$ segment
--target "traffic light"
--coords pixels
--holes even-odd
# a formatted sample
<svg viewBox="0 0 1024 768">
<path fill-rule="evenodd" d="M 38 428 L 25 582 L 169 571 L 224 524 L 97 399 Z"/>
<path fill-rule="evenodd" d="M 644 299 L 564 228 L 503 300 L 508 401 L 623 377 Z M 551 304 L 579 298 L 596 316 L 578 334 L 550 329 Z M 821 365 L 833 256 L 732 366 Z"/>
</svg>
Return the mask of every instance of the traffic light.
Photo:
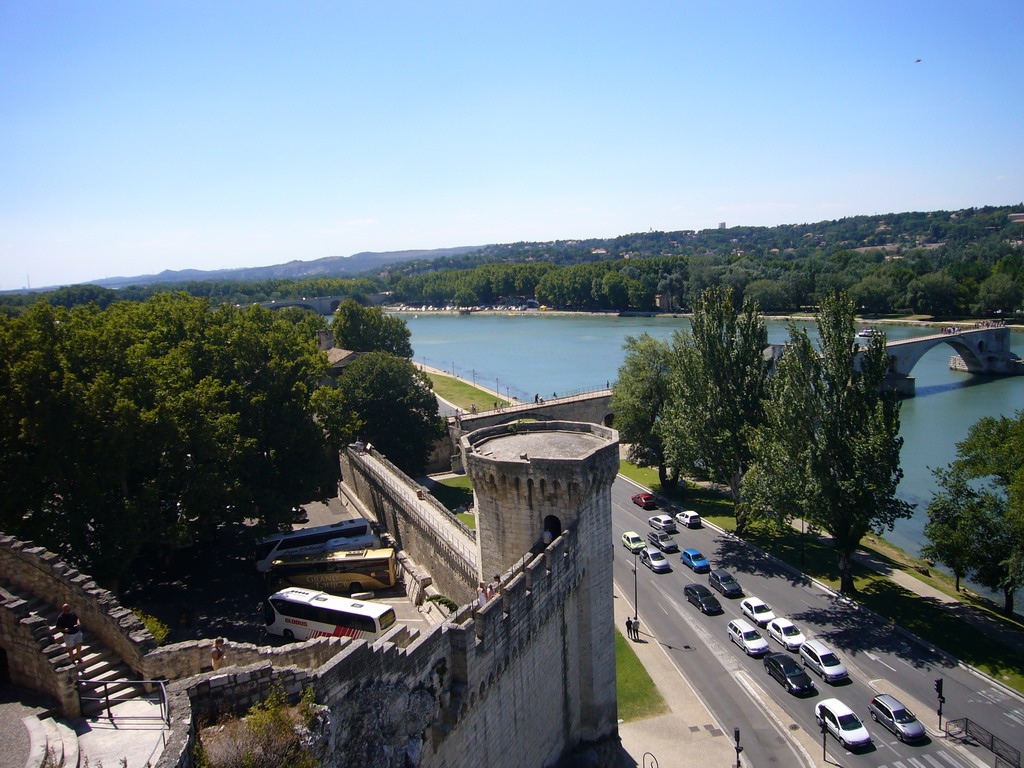
<svg viewBox="0 0 1024 768">
<path fill-rule="evenodd" d="M 942 698 L 943 694 L 943 681 L 942 677 L 934 680 L 934 688 L 936 693 L 939 698 Z"/>
</svg>

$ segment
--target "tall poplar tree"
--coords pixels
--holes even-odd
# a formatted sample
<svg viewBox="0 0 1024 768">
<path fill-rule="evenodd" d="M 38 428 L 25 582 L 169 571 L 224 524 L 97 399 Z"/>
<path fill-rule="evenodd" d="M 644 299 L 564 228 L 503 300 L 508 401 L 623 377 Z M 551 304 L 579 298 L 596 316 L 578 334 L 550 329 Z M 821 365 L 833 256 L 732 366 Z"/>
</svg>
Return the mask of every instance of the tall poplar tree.
<svg viewBox="0 0 1024 768">
<path fill-rule="evenodd" d="M 668 397 L 671 349 L 668 342 L 656 339 L 645 333 L 638 337 L 627 337 L 625 346 L 626 356 L 613 391 L 611 408 L 615 415 L 615 426 L 623 443 L 628 445 L 628 459 L 641 467 L 657 467 L 659 480 L 663 489 L 673 488 L 677 480 L 666 463 L 664 446 L 659 424 Z"/>
<path fill-rule="evenodd" d="M 737 311 L 730 289 L 718 287 L 704 290 L 695 303 L 690 333 L 677 332 L 673 344 L 669 402 L 658 427 L 664 442 L 667 462 L 681 471 L 701 475 L 728 486 L 732 495 L 738 530 L 741 534 L 747 521 L 741 494 L 741 482 L 752 461 L 752 435 L 764 418 L 763 404 L 767 393 L 769 367 L 765 357 L 767 334 L 765 323 L 755 304 L 748 301 Z"/>
<path fill-rule="evenodd" d="M 791 324 L 790 338 L 771 383 L 771 394 L 765 408 L 766 421 L 757 434 L 755 464 L 743 485 L 750 502 L 761 511 L 786 521 L 798 516 L 831 536 L 840 575 L 840 591 L 849 594 L 856 591 L 852 573 L 853 553 L 868 531 L 891 530 L 896 519 L 911 516 L 911 506 L 895 497 L 896 488 L 903 474 L 900 468 L 899 403 L 892 391 L 882 391 L 887 365 L 884 336 L 876 336 L 864 347 L 855 343 L 854 304 L 842 293 L 832 293 L 821 300 L 817 324 L 822 349 L 817 350 L 806 332 Z"/>
</svg>

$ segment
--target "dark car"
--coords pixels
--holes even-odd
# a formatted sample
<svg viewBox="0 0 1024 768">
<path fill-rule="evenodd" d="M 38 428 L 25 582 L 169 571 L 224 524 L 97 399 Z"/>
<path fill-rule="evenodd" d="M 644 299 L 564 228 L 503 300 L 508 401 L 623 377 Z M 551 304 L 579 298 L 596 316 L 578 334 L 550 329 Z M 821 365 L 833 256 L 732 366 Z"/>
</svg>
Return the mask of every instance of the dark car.
<svg viewBox="0 0 1024 768">
<path fill-rule="evenodd" d="M 294 506 L 291 510 L 294 524 L 302 524 L 307 523 L 309 519 L 307 511 L 303 506 Z"/>
<path fill-rule="evenodd" d="M 724 596 L 731 598 L 743 596 L 743 591 L 739 584 L 736 580 L 728 571 L 720 569 L 710 571 L 708 579 L 710 586 L 719 592 Z"/>
<path fill-rule="evenodd" d="M 648 510 L 657 508 L 657 502 L 654 496 L 649 493 L 639 493 L 631 497 L 632 502 L 643 509 Z"/>
<path fill-rule="evenodd" d="M 806 672 L 792 656 L 784 653 L 773 653 L 765 656 L 763 662 L 767 673 L 774 678 L 789 692 L 795 694 L 812 693 L 815 689 L 814 683 Z"/>
<path fill-rule="evenodd" d="M 647 541 L 653 546 L 666 553 L 674 553 L 679 551 L 679 547 L 671 536 L 667 533 L 663 531 L 652 531 L 647 534 Z"/>
<path fill-rule="evenodd" d="M 708 588 L 700 584 L 688 584 L 684 586 L 684 595 L 687 600 L 705 614 L 722 613 L 722 608 L 720 602 L 711 592 Z"/>
</svg>

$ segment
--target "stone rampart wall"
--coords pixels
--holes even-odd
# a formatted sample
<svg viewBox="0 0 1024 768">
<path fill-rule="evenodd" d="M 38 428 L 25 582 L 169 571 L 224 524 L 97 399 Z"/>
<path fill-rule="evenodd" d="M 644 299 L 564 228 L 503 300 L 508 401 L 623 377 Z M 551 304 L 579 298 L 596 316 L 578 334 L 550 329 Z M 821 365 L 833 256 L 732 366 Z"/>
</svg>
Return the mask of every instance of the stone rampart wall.
<svg viewBox="0 0 1024 768">
<path fill-rule="evenodd" d="M 52 639 L 52 628 L 45 619 L 33 611 L 26 600 L 0 587 L 0 641 L 7 655 L 8 667 L 12 684 L 43 692 L 53 697 L 60 705 L 63 712 L 75 713 L 79 711 L 75 682 L 77 675 L 60 646 Z"/>
<path fill-rule="evenodd" d="M 460 604 L 469 602 L 474 598 L 477 576 L 475 536 L 461 521 L 439 503 L 424 489 L 374 451 L 366 452 L 348 448 L 340 456 L 343 490 L 358 499 L 361 505 L 416 563 L 429 563 L 434 588 Z"/>
<path fill-rule="evenodd" d="M 78 615 L 83 626 L 122 659 L 129 667 L 138 672 L 142 669 L 141 659 L 156 646 L 151 634 L 131 611 L 123 607 L 109 591 L 101 588 L 89 577 L 61 560 L 57 555 L 31 543 L 20 541 L 11 536 L 0 535 L 0 574 L 17 587 L 43 599 L 52 606 L 58 608 L 65 603 L 70 604 Z"/>
<path fill-rule="evenodd" d="M 424 632 L 402 629 L 377 642 L 345 641 L 338 652 L 317 669 L 275 666 L 265 662 L 223 669 L 171 685 L 172 708 L 187 693 L 191 715 L 180 719 L 157 768 L 183 768 L 180 751 L 188 744 L 184 733 L 195 721 L 229 713 L 240 714 L 277 686 L 296 697 L 305 686 L 313 686 L 318 702 L 330 708 L 330 735 L 322 764 L 336 768 L 404 768 L 409 765 L 436 768 L 548 766 L 580 740 L 580 680 L 582 645 L 577 618 L 583 567 L 571 532 L 566 532 L 538 556 L 527 555 L 504 576 L 501 594 L 478 611 L 469 605 L 445 624 Z M 601 736 L 614 736 L 614 720 Z M 387 641 L 400 635 L 405 645 Z"/>
</svg>

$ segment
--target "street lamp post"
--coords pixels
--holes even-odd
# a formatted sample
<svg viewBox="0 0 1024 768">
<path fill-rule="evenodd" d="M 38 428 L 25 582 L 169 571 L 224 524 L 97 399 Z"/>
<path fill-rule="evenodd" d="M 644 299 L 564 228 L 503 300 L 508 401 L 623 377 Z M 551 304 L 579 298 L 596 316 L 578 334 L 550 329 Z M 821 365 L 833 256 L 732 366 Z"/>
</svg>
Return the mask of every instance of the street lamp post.
<svg viewBox="0 0 1024 768">
<path fill-rule="evenodd" d="M 634 583 L 634 621 L 638 621 L 638 591 L 637 584 L 638 552 L 634 550 L 634 563 L 633 567 Z"/>
<path fill-rule="evenodd" d="M 827 729 L 824 717 L 820 717 L 819 721 L 821 729 L 822 739 L 822 745 L 823 753 L 822 760 L 828 763 L 827 757 L 827 753 L 826 749 L 827 745 Z"/>
</svg>

